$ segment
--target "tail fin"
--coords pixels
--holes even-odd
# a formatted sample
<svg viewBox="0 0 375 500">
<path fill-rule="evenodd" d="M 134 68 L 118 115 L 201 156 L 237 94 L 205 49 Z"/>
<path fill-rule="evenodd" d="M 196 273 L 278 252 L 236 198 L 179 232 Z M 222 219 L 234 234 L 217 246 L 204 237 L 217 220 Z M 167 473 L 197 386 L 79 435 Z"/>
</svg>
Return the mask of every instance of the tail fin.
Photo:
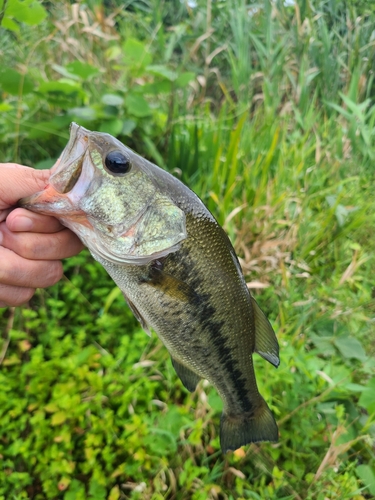
<svg viewBox="0 0 375 500">
<path fill-rule="evenodd" d="M 278 428 L 276 422 L 272 413 L 265 401 L 261 397 L 261 404 L 254 412 L 238 414 L 227 414 L 223 413 L 221 417 L 220 434 L 220 440 L 223 454 L 230 450 L 235 450 L 244 445 L 252 442 L 267 441 L 278 441 Z"/>
</svg>

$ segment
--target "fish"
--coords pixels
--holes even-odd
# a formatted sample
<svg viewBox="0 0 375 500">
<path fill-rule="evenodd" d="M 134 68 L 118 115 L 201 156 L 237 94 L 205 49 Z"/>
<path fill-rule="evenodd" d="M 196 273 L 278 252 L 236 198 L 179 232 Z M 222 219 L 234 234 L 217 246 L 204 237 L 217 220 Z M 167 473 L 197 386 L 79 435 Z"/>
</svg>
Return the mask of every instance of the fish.
<svg viewBox="0 0 375 500">
<path fill-rule="evenodd" d="M 70 127 L 70 138 L 58 161 L 52 168 L 49 183 L 44 190 L 20 201 L 19 205 L 34 212 L 54 216 L 75 233 L 88 248 L 92 255 L 106 270 L 121 290 L 127 303 L 147 334 L 153 329 L 169 351 L 174 369 L 188 391 L 194 391 L 200 379 L 206 379 L 215 387 L 223 402 L 223 409 L 220 421 L 220 441 L 223 454 L 252 442 L 278 441 L 278 428 L 272 412 L 258 390 L 253 363 L 253 353 L 257 353 L 275 367 L 279 366 L 279 346 L 274 330 L 247 287 L 236 253 L 226 233 L 196 194 L 174 176 L 145 159 L 107 133 L 92 132 L 73 122 Z"/>
</svg>

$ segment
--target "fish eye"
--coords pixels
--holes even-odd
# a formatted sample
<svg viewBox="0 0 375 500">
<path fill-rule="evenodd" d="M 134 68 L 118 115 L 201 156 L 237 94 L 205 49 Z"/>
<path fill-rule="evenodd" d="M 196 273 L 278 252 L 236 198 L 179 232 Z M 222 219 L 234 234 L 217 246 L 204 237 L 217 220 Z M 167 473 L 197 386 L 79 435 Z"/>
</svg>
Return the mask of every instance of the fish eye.
<svg viewBox="0 0 375 500">
<path fill-rule="evenodd" d="M 111 173 L 119 175 L 123 175 L 130 171 L 131 165 L 129 158 L 119 151 L 112 151 L 107 154 L 105 161 L 105 166 Z"/>
</svg>

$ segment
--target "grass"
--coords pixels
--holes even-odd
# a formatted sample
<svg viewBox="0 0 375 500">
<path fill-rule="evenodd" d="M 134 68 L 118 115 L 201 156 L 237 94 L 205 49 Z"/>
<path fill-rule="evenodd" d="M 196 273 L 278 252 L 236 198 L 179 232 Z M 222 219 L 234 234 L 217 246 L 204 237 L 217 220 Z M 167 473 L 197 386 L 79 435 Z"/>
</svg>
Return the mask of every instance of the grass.
<svg viewBox="0 0 375 500">
<path fill-rule="evenodd" d="M 89 128 L 109 131 L 144 155 L 178 175 L 199 194 L 229 234 L 238 253 L 249 286 L 276 329 L 281 349 L 281 365 L 277 371 L 254 355 L 259 388 L 273 409 L 280 426 L 280 443 L 250 445 L 224 457 L 219 452 L 218 430 L 221 402 L 213 389 L 203 381 L 194 395 L 186 393 L 175 374 L 165 350 L 155 336 L 149 339 L 140 329 L 113 283 L 86 252 L 65 262 L 65 279 L 53 288 L 40 291 L 26 308 L 0 311 L 3 336 L 0 348 L 0 461 L 0 498 L 225 500 L 242 499 L 367 499 L 375 495 L 375 402 L 375 314 L 373 282 L 375 236 L 374 159 L 373 7 L 371 2 L 300 2 L 289 8 L 281 2 L 202 2 L 193 8 L 180 2 L 150 1 L 129 2 L 126 10 L 116 2 L 48 3 L 48 15 L 31 27 L 12 16 L 20 31 L 1 30 L 1 57 L 8 71 L 0 72 L 0 158 L 48 168 L 66 143 L 68 122 L 74 119 Z"/>
</svg>

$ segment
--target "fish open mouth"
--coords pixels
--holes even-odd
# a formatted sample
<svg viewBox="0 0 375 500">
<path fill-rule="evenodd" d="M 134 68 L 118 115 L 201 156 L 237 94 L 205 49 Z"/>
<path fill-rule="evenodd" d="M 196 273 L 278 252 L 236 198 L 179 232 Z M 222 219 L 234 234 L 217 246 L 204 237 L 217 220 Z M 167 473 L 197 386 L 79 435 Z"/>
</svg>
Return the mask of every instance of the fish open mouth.
<svg viewBox="0 0 375 500">
<path fill-rule="evenodd" d="M 76 184 L 82 172 L 83 162 L 86 151 L 88 147 L 88 135 L 86 129 L 77 125 L 76 123 L 72 123 L 70 127 L 70 139 L 60 158 L 51 171 L 50 183 L 58 193 L 65 194 L 71 191 Z"/>
<path fill-rule="evenodd" d="M 21 206 L 36 212 L 52 215 L 56 213 L 77 213 L 74 208 L 75 196 L 68 197 L 83 175 L 82 182 L 86 177 L 90 177 L 90 173 L 83 174 L 83 169 L 84 161 L 88 147 L 88 131 L 72 122 L 70 129 L 70 138 L 68 143 L 60 157 L 52 168 L 49 183 L 44 190 L 29 197 L 21 199 L 18 203 Z"/>
<path fill-rule="evenodd" d="M 73 171 L 70 179 L 61 193 L 65 194 L 72 190 L 76 184 L 80 176 L 82 171 L 83 161 L 83 155 L 81 158 L 77 160 L 75 167 Z"/>
</svg>

